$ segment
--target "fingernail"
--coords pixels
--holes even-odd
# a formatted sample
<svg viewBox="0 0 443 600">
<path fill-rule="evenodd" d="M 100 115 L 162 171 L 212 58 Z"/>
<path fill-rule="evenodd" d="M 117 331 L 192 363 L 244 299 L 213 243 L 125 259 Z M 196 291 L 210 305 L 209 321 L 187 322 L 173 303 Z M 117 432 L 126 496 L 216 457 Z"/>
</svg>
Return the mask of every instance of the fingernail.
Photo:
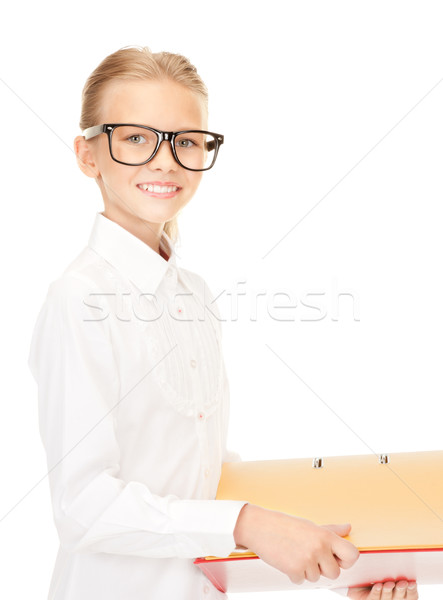
<svg viewBox="0 0 443 600">
<path fill-rule="evenodd" d="M 396 585 L 395 582 L 391 581 L 387 581 L 382 584 L 382 588 L 383 592 L 392 592 L 395 588 Z"/>
<path fill-rule="evenodd" d="M 408 585 L 408 589 L 412 590 L 416 588 L 417 586 L 415 582 L 410 582 Z"/>
<path fill-rule="evenodd" d="M 379 583 L 380 584 L 376 584 L 374 587 L 374 590 L 377 591 L 381 591 L 381 590 L 383 586 L 383 585 Z"/>
</svg>

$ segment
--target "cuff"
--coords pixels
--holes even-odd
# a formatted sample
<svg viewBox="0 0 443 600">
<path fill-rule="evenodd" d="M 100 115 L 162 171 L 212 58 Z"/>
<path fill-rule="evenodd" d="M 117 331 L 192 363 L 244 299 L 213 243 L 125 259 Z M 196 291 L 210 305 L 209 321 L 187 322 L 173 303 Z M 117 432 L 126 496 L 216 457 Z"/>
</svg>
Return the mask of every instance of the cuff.
<svg viewBox="0 0 443 600">
<path fill-rule="evenodd" d="M 226 557 L 236 549 L 236 545 L 233 532 L 241 509 L 248 502 L 225 500 L 181 500 L 171 504 L 169 513 L 174 523 L 176 530 L 185 535 L 189 535 L 201 549 L 202 553 L 198 556 L 209 556 Z"/>
</svg>

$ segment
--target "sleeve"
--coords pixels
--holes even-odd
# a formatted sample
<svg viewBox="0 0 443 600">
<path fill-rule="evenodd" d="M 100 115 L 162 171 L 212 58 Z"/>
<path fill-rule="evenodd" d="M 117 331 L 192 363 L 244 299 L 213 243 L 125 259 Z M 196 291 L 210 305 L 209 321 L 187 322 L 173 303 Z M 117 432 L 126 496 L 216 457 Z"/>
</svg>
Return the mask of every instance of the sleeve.
<svg viewBox="0 0 443 600">
<path fill-rule="evenodd" d="M 52 283 L 36 321 L 31 342 L 28 365 L 38 385 L 39 417 L 40 434 L 47 454 L 49 480 L 54 518 L 61 544 L 69 551 L 103 552 L 146 557 L 171 557 L 192 558 L 208 555 L 226 556 L 236 548 L 233 533 L 238 515 L 245 502 L 208 500 L 185 500 L 172 495 L 161 497 L 154 494 L 141 482 L 119 480 L 119 448 L 114 429 L 115 410 L 125 398 L 120 398 L 119 378 L 107 321 L 100 320 L 84 300 L 87 292 L 83 280 L 65 276 Z"/>
</svg>

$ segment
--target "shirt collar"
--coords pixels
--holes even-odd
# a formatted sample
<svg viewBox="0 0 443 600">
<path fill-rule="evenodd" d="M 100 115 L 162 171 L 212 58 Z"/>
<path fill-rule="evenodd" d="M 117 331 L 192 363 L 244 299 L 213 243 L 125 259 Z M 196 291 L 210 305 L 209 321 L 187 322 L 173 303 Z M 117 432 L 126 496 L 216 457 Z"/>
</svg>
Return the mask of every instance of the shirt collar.
<svg viewBox="0 0 443 600">
<path fill-rule="evenodd" d="M 132 281 L 143 293 L 154 294 L 166 273 L 174 276 L 169 278 L 170 281 L 177 278 L 176 267 L 176 252 L 171 238 L 163 231 L 161 236 L 160 243 L 162 249 L 169 257 L 169 261 L 165 259 L 147 244 L 115 222 L 98 212 L 87 245 L 100 255 L 128 279 Z"/>
</svg>

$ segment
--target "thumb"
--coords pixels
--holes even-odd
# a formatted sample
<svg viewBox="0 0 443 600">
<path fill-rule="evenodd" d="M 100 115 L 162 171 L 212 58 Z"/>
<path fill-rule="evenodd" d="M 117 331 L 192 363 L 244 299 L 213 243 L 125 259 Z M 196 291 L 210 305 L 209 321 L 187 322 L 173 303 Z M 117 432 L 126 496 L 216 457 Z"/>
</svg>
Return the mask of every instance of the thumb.
<svg viewBox="0 0 443 600">
<path fill-rule="evenodd" d="M 322 527 L 327 529 L 342 537 L 343 537 L 349 534 L 351 530 L 351 524 L 347 523 L 348 524 L 333 524 L 323 525 Z"/>
</svg>

